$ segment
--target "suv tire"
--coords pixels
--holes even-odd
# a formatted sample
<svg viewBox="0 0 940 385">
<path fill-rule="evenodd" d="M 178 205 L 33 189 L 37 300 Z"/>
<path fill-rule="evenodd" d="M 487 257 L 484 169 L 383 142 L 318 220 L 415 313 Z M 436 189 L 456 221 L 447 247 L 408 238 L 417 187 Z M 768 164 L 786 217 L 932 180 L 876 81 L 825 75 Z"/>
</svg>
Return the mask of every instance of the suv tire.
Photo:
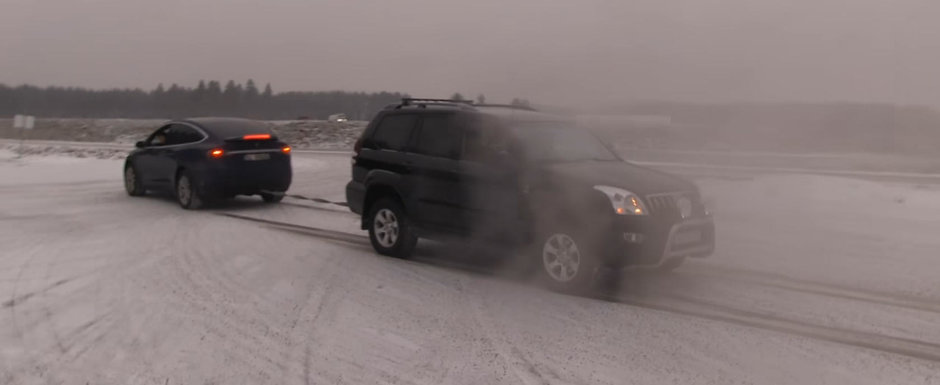
<svg viewBox="0 0 940 385">
<path fill-rule="evenodd" d="M 537 259 L 537 264 L 541 281 L 552 290 L 574 294 L 583 294 L 590 290 L 593 286 L 599 265 L 588 238 L 576 232 L 565 229 L 563 230 L 542 232 L 533 245 Z"/>
<path fill-rule="evenodd" d="M 261 193 L 260 194 L 261 197 L 265 203 L 272 203 L 272 204 L 281 202 L 284 198 L 284 194 Z"/>
<path fill-rule="evenodd" d="M 417 240 L 406 214 L 401 204 L 396 200 L 387 197 L 378 199 L 371 207 L 367 223 L 370 241 L 373 247 L 378 254 L 400 258 L 409 258 L 413 253 Z"/>
</svg>

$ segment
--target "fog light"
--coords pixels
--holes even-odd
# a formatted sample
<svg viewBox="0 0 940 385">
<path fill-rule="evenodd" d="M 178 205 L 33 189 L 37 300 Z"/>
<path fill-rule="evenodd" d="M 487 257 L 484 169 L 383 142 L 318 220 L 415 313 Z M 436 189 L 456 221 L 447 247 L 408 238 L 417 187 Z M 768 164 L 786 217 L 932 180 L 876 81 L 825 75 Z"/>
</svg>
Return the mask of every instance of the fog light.
<svg viewBox="0 0 940 385">
<path fill-rule="evenodd" d="M 626 242 L 631 243 L 641 243 L 644 241 L 645 237 L 643 234 L 637 233 L 623 233 L 623 238 Z"/>
</svg>

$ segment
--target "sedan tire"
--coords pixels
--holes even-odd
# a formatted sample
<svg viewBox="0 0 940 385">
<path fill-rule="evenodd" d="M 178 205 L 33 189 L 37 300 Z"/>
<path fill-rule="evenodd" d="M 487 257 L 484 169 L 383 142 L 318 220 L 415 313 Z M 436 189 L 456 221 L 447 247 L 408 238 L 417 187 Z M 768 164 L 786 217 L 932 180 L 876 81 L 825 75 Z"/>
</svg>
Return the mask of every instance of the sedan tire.
<svg viewBox="0 0 940 385">
<path fill-rule="evenodd" d="M 126 163 L 124 170 L 124 183 L 127 195 L 136 197 L 145 195 L 146 191 L 143 187 L 142 179 L 135 166 L 131 163 Z"/>
<path fill-rule="evenodd" d="M 199 190 L 197 181 L 189 171 L 184 170 L 179 173 L 176 183 L 175 195 L 178 202 L 182 208 L 190 210 L 196 210 L 202 208 L 206 203 L 205 197 Z"/>
</svg>

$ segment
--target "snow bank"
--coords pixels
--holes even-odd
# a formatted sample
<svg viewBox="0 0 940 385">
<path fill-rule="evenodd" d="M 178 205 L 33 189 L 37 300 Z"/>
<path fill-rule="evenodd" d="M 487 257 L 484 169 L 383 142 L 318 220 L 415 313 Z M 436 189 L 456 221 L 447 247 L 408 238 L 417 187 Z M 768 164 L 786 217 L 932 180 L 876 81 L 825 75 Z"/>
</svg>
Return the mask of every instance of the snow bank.
<svg viewBox="0 0 940 385">
<path fill-rule="evenodd" d="M 130 144 L 143 139 L 167 121 L 159 119 L 37 119 L 36 128 L 28 132 L 12 128 L 9 119 L 0 120 L 0 138 L 17 139 L 71 141 L 92 142 L 109 142 Z M 301 121 L 272 121 L 268 123 L 283 140 L 298 148 L 339 149 L 349 149 L 368 123 L 359 121 L 347 122 L 334 122 L 311 120 Z"/>
<path fill-rule="evenodd" d="M 122 149 L 92 148 L 82 147 L 72 147 L 65 145 L 60 146 L 56 145 L 40 145 L 27 143 L 22 145 L 14 144 L 0 144 L 0 149 L 14 156 L 29 157 L 57 157 L 80 158 L 107 159 L 122 159 L 126 157 L 129 151 Z"/>
</svg>

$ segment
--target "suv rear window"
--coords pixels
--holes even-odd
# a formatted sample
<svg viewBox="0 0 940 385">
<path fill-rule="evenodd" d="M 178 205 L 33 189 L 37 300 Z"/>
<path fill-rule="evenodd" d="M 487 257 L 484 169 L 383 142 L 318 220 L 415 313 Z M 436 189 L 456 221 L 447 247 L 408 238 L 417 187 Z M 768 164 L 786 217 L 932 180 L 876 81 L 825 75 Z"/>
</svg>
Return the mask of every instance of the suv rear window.
<svg viewBox="0 0 940 385">
<path fill-rule="evenodd" d="M 433 114 L 424 116 L 420 131 L 416 141 L 416 145 L 415 152 L 430 156 L 441 157 L 455 159 L 459 157 L 461 148 L 461 131 L 455 123 L 455 118 L 453 114 Z"/>
<path fill-rule="evenodd" d="M 405 148 L 409 140 L 412 131 L 416 125 L 417 121 L 417 116 L 412 114 L 399 114 L 386 116 L 381 120 L 374 133 L 372 139 L 373 142 L 378 149 L 387 149 L 401 151 Z"/>
</svg>

